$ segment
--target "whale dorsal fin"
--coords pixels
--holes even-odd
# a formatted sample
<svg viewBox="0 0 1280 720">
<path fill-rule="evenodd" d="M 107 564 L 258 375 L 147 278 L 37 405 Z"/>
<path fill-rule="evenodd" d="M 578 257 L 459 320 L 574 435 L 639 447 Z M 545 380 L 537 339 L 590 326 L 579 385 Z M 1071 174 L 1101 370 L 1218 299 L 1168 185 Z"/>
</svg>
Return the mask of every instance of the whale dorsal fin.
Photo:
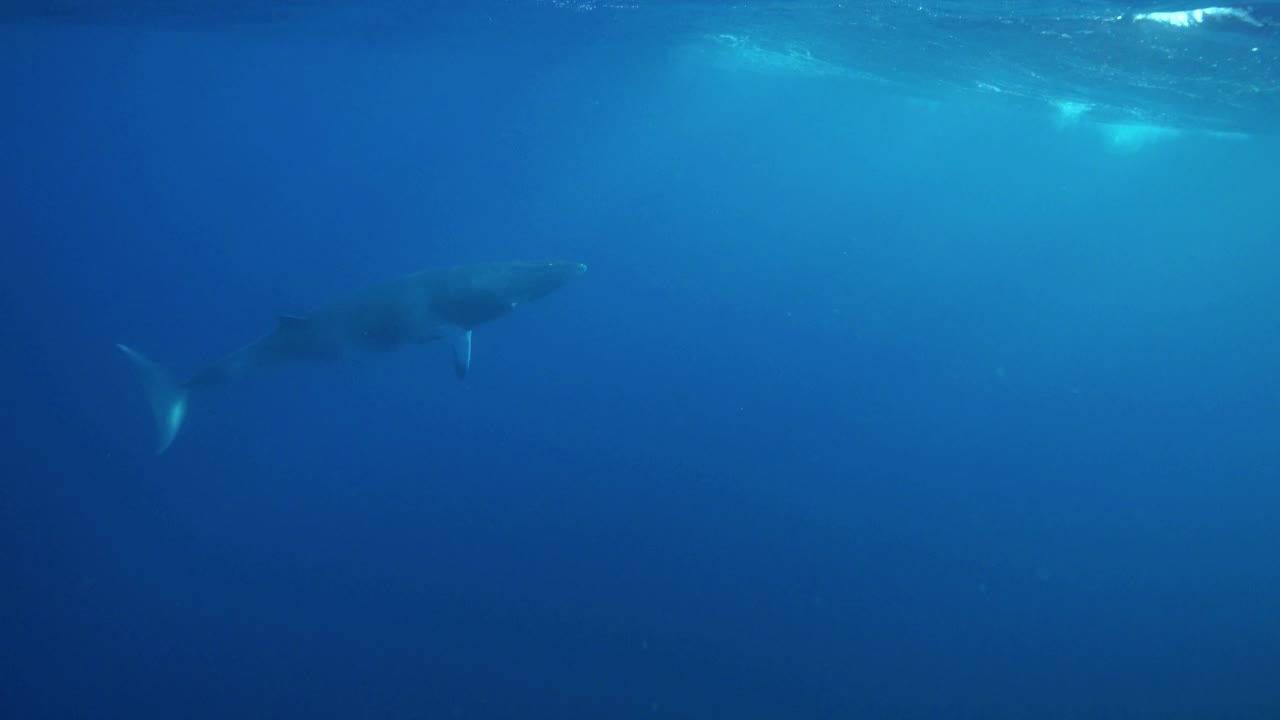
<svg viewBox="0 0 1280 720">
<path fill-rule="evenodd" d="M 307 318 L 299 316 L 289 315 L 280 315 L 278 318 L 278 330 L 282 331 L 301 327 L 307 322 Z"/>
</svg>

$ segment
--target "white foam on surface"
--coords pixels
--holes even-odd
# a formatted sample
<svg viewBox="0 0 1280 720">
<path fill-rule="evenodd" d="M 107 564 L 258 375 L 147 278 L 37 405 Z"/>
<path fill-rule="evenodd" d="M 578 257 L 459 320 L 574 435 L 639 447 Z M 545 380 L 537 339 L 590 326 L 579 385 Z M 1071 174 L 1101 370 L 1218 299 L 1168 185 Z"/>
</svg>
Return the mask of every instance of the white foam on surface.
<svg viewBox="0 0 1280 720">
<path fill-rule="evenodd" d="M 1202 25 L 1207 19 L 1216 19 L 1235 20 L 1247 23 L 1256 27 L 1261 27 L 1262 23 L 1255 19 L 1247 10 L 1228 7 L 1210 7 L 1183 11 L 1139 13 L 1133 16 L 1133 21 L 1145 21 L 1158 23 L 1181 28 L 1189 28 Z"/>
<path fill-rule="evenodd" d="M 1094 107 L 1090 104 L 1085 102 L 1061 100 L 1053 103 L 1057 111 L 1058 119 L 1060 126 L 1071 125 L 1077 124 L 1083 116 Z"/>
<path fill-rule="evenodd" d="M 1109 145 L 1114 149 L 1127 152 L 1134 152 L 1154 144 L 1174 139 L 1182 135 L 1182 131 L 1177 129 L 1158 125 L 1139 124 L 1101 123 L 1096 126 L 1101 130 Z"/>
</svg>

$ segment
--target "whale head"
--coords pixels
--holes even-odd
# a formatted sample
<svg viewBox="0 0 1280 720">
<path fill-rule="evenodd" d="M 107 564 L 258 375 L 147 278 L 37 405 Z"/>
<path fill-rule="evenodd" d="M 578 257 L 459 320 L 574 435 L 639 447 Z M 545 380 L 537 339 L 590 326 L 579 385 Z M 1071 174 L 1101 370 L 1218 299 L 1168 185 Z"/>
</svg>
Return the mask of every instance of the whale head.
<svg viewBox="0 0 1280 720">
<path fill-rule="evenodd" d="M 496 274 L 505 276 L 494 287 L 505 302 L 516 305 L 541 298 L 557 290 L 586 271 L 586 265 L 577 262 L 561 261 L 544 261 L 540 262 L 526 262 L 506 263 L 493 268 Z"/>
<path fill-rule="evenodd" d="M 541 261 L 537 262 L 510 262 L 476 266 L 455 267 L 450 270 L 443 290 L 431 289 L 430 307 L 435 315 L 449 323 L 462 328 L 471 328 L 506 315 L 519 306 L 550 294 L 585 272 L 586 266 L 580 263 L 564 261 Z"/>
</svg>

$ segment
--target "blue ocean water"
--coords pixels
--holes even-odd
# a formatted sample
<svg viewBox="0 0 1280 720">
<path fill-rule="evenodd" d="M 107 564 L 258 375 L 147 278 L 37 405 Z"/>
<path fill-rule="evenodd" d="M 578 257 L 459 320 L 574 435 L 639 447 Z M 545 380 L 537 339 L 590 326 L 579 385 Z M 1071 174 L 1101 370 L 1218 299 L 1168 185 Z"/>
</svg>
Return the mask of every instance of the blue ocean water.
<svg viewBox="0 0 1280 720">
<path fill-rule="evenodd" d="M 1280 718 L 1280 444 L 1280 212 L 1280 8 L 997 2 L 236 2 L 16 1 L 0 13 L 0 301 L 6 325 L 0 536 L 0 718 Z M 583 261 L 591 270 L 558 292 L 476 331 L 471 373 L 459 383 L 440 343 L 329 364 L 273 369 L 196 397 L 174 447 L 156 456 L 149 408 L 120 341 L 184 375 L 272 329 L 279 314 L 302 314 L 349 291 L 424 268 L 542 257 Z"/>
</svg>

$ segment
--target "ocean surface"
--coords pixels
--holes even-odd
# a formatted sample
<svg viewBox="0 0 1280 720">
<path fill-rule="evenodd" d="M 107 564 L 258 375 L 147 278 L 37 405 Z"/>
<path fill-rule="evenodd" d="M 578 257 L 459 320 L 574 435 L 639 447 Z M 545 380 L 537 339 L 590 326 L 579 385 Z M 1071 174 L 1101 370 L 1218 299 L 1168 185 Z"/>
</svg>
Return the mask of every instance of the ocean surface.
<svg viewBox="0 0 1280 720">
<path fill-rule="evenodd" d="M 0 717 L 13 720 L 227 718 L 459 719 L 1280 719 L 1280 6 L 968 0 L 762 2 L 11 0 L 0 9 L 0 302 L 4 323 L 0 472 Z M 520 259 L 581 261 L 591 269 L 560 290 L 475 331 L 470 374 L 458 381 L 444 343 L 263 371 L 191 399 L 182 433 L 161 455 L 139 373 L 114 345 L 125 342 L 180 377 L 347 292 L 422 269 Z"/>
</svg>

